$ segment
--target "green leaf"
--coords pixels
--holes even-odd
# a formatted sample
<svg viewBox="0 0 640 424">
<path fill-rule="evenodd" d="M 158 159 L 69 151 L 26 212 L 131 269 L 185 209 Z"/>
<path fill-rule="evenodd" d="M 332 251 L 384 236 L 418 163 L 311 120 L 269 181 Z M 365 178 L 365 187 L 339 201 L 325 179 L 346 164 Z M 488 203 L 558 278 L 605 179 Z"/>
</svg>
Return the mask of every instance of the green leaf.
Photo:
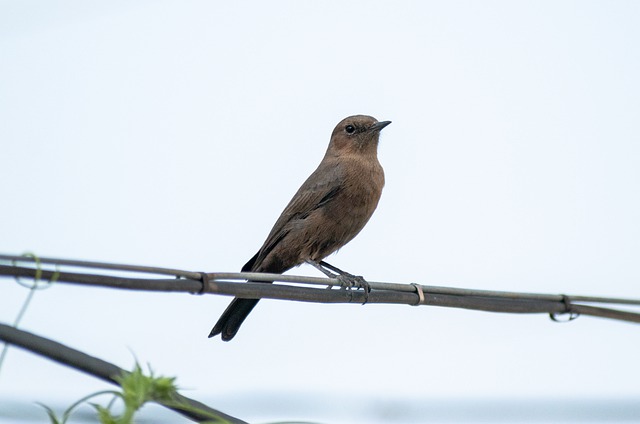
<svg viewBox="0 0 640 424">
<path fill-rule="evenodd" d="M 64 424 L 64 421 L 60 421 L 55 413 L 51 408 L 44 404 L 39 402 L 36 402 L 37 404 L 43 408 L 44 408 L 47 413 L 52 424 Z"/>
<path fill-rule="evenodd" d="M 119 424 L 117 419 L 112 415 L 109 409 L 97 404 L 92 404 L 92 405 L 96 410 L 101 424 Z"/>
</svg>

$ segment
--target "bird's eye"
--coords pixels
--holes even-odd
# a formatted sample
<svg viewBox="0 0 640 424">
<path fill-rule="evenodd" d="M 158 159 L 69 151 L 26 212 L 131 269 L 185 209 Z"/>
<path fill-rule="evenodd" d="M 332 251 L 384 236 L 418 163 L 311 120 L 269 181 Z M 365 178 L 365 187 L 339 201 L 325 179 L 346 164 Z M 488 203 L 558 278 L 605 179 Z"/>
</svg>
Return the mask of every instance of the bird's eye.
<svg viewBox="0 0 640 424">
<path fill-rule="evenodd" d="M 352 125 L 347 125 L 345 128 L 346 132 L 349 134 L 353 134 L 355 131 L 355 127 Z"/>
</svg>

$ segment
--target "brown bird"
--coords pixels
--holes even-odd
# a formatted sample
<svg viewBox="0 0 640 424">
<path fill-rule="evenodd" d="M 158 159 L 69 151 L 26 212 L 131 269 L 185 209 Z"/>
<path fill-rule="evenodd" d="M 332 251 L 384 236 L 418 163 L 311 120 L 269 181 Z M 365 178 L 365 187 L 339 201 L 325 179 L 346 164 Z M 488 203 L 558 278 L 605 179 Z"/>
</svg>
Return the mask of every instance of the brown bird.
<svg viewBox="0 0 640 424">
<path fill-rule="evenodd" d="M 373 117 L 362 115 L 346 117 L 334 129 L 325 155 L 318 167 L 301 186 L 278 219 L 261 248 L 242 268 L 242 272 L 257 272 L 282 273 L 305 262 L 314 266 L 329 276 L 335 276 L 321 266 L 323 265 L 349 278 L 355 277 L 321 261 L 353 239 L 362 229 L 371 217 L 379 201 L 384 183 L 384 172 L 377 158 L 377 150 L 380 132 L 390 121 L 379 122 Z M 235 298 L 226 309 L 210 333 L 209 338 L 221 333 L 222 340 L 229 341 L 234 337 L 245 319 L 258 302 L 258 299 L 243 299 Z"/>
</svg>

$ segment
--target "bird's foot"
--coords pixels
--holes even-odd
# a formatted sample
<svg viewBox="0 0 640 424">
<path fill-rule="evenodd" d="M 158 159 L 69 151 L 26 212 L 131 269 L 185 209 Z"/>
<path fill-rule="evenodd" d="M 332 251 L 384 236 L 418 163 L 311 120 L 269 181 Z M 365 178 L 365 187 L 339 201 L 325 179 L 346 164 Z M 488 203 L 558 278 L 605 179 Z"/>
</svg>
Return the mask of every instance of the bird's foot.
<svg viewBox="0 0 640 424">
<path fill-rule="evenodd" d="M 371 290 L 369 283 L 361 276 L 357 276 L 344 271 L 323 261 L 319 262 L 308 260 L 307 262 L 319 270 L 330 278 L 337 279 L 340 283 L 341 289 L 352 291 L 354 289 L 363 289 L 365 297 L 363 304 L 367 303 L 369 298 L 369 294 Z M 331 289 L 331 286 L 327 287 Z"/>
<path fill-rule="evenodd" d="M 341 289 L 345 289 L 350 291 L 354 289 L 356 290 L 363 289 L 364 293 L 364 297 L 363 305 L 368 302 L 369 294 L 371 290 L 369 283 L 361 276 L 357 276 L 352 274 L 346 273 L 342 273 L 344 274 L 337 275 L 336 278 L 341 284 Z"/>
</svg>

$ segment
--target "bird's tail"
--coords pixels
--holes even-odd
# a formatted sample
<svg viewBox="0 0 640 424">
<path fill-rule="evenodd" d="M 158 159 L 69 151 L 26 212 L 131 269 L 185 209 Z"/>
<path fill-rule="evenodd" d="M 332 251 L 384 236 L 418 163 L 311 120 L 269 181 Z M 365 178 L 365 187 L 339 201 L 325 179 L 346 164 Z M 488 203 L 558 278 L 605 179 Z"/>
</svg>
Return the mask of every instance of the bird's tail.
<svg viewBox="0 0 640 424">
<path fill-rule="evenodd" d="M 243 322 L 258 302 L 260 299 L 243 299 L 235 298 L 229 305 L 219 319 L 211 331 L 208 337 L 210 338 L 220 334 L 223 341 L 229 341 L 235 336 Z"/>
<path fill-rule="evenodd" d="M 259 301 L 259 299 L 246 299 L 234 298 L 220 317 L 208 336 L 210 338 L 220 334 L 223 341 L 230 341 L 237 333 L 241 325 Z M 283 267 L 279 261 L 276 265 L 264 266 L 261 259 L 259 260 L 260 254 L 265 253 L 260 250 L 242 267 L 241 272 L 259 272 L 282 273 L 291 268 Z M 260 283 L 271 284 L 271 282 L 261 281 L 247 281 L 251 283 Z"/>
</svg>

